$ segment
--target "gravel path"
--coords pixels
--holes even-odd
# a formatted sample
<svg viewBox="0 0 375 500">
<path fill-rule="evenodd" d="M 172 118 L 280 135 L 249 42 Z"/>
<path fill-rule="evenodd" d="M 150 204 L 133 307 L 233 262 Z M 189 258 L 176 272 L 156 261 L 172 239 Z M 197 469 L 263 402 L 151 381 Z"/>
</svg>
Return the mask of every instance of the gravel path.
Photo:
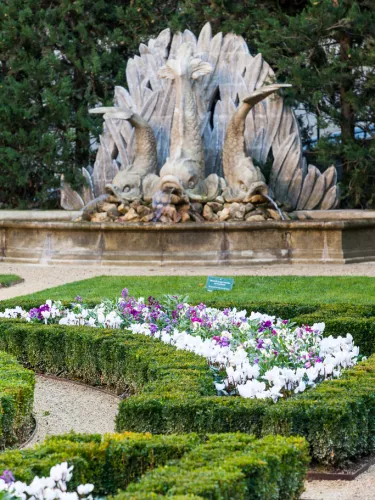
<svg viewBox="0 0 375 500">
<path fill-rule="evenodd" d="M 218 273 L 222 276 L 250 275 L 257 276 L 281 276 L 285 275 L 306 276 L 375 276 L 375 262 L 370 263 L 343 265 L 288 265 L 252 266 L 232 268 L 224 267 L 175 267 L 134 267 L 130 268 L 122 267 L 79 266 L 31 265 L 9 264 L 0 262 L 0 274 L 16 274 L 23 278 L 24 282 L 9 288 L 0 289 L 0 300 L 6 299 L 39 291 L 48 288 L 101 275 L 130 276 L 153 276 L 164 275 L 187 276 L 198 275 L 203 276 Z"/>
<path fill-rule="evenodd" d="M 119 402 L 117 398 L 111 395 L 87 386 L 71 383 L 62 379 L 58 380 L 37 375 L 37 380 L 34 398 L 34 412 L 38 425 L 36 433 L 27 448 L 44 440 L 47 435 L 54 435 L 66 433 L 72 430 L 78 433 L 98 433 L 102 434 L 115 431 L 115 418 Z"/>
<path fill-rule="evenodd" d="M 312 481 L 306 483 L 306 492 L 302 495 L 301 500 L 374 500 L 375 496 L 375 465 L 352 481 Z"/>
</svg>

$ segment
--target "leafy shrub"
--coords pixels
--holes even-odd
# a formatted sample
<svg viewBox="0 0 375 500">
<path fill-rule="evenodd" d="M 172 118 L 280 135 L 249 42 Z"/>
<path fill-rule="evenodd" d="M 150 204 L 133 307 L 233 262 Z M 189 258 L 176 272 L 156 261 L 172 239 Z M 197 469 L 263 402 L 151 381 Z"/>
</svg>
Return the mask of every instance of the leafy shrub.
<svg viewBox="0 0 375 500">
<path fill-rule="evenodd" d="M 128 492 L 119 494 L 116 499 L 137 498 L 163 498 L 166 493 L 173 498 L 206 498 L 297 499 L 302 491 L 308 462 L 307 445 L 303 439 L 274 436 L 259 440 L 253 436 L 240 434 L 210 435 L 204 438 L 194 434 L 165 436 L 145 434 L 124 433 L 104 436 L 94 435 L 69 435 L 50 438 L 43 444 L 33 449 L 6 452 L 0 455 L 0 468 L 10 468 L 18 480 L 29 481 L 36 475 L 46 475 L 52 465 L 63 460 L 74 466 L 73 487 L 84 481 L 95 484 L 94 495 L 114 494 L 119 489 L 128 488 Z"/>
<path fill-rule="evenodd" d="M 30 429 L 32 422 L 32 413 L 35 378 L 34 373 L 24 368 L 17 362 L 15 358 L 3 352 L 0 352 L 0 449 L 16 444 L 23 440 Z"/>
</svg>

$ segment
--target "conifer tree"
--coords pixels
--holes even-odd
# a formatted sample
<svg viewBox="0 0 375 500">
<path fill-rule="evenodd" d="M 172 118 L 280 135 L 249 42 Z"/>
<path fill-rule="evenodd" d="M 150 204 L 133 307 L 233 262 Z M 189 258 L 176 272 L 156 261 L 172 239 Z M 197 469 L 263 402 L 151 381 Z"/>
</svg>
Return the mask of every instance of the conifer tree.
<svg viewBox="0 0 375 500">
<path fill-rule="evenodd" d="M 257 46 L 267 60 L 277 71 L 277 77 L 294 84 L 289 93 L 295 104 L 302 103 L 306 110 L 316 115 L 321 133 L 318 141 L 312 149 L 315 161 L 324 166 L 331 164 L 334 159 L 342 174 L 343 206 L 367 208 L 375 205 L 375 94 L 373 90 L 375 83 L 375 3 L 371 0 L 312 0 L 298 15 L 290 15 L 280 10 L 276 16 L 268 16 L 263 26 L 259 26 Z M 341 131 L 336 137 L 328 134 L 327 128 L 332 125 Z"/>
<path fill-rule="evenodd" d="M 99 134 L 101 124 L 89 116 L 88 109 L 98 103 L 108 104 L 112 103 L 114 86 L 118 84 L 124 85 L 126 60 L 135 53 L 140 42 L 156 34 L 168 24 L 166 11 L 170 12 L 167 1 L 160 8 L 157 1 L 147 0 L 128 2 L 116 0 L 2 0 L 0 7 L 0 206 L 28 207 L 45 206 L 58 206 L 58 189 L 61 173 L 75 186 L 81 184 L 80 169 L 92 162 L 94 154 L 89 145 Z"/>
</svg>

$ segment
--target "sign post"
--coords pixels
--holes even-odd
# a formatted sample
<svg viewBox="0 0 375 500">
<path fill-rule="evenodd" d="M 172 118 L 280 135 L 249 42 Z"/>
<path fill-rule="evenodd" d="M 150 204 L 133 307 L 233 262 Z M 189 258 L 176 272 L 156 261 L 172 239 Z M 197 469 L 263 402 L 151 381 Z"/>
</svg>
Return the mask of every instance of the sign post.
<svg viewBox="0 0 375 500">
<path fill-rule="evenodd" d="M 206 284 L 206 289 L 211 292 L 215 290 L 230 291 L 232 290 L 234 283 L 234 278 L 218 277 L 208 276 Z"/>
</svg>

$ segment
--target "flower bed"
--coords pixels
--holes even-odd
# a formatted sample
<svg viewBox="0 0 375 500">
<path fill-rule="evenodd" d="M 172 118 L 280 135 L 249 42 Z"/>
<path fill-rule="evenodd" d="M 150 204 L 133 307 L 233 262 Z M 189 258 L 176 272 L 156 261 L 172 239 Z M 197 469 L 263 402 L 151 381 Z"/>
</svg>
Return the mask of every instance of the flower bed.
<svg viewBox="0 0 375 500">
<path fill-rule="evenodd" d="M 0 351 L 0 449 L 22 442 L 26 437 L 31 428 L 32 422 L 33 391 L 34 391 L 35 378 L 34 373 L 24 368 L 11 356 Z"/>
<path fill-rule="evenodd" d="M 82 298 L 78 296 L 70 308 L 66 308 L 59 302 L 48 301 L 39 307 L 27 311 L 19 307 L 5 310 L 0 316 L 6 318 L 21 318 L 29 322 L 103 328 L 117 328 L 152 337 L 183 350 L 188 350 L 205 357 L 216 373 L 216 387 L 220 395 L 238 394 L 243 397 L 264 399 L 269 397 L 274 401 L 294 393 L 304 392 L 308 387 L 312 387 L 326 379 L 340 377 L 342 369 L 353 366 L 358 362 L 359 348 L 354 346 L 352 336 L 323 338 L 324 323 L 319 323 L 297 327 L 288 320 L 284 320 L 258 313 L 252 313 L 249 317 L 245 310 L 229 309 L 220 310 L 208 307 L 202 303 L 196 306 L 191 306 L 175 297 L 168 296 L 163 304 L 150 297 L 145 304 L 144 299 L 137 300 L 128 296 L 128 290 L 124 289 L 119 301 L 105 301 L 93 308 L 82 305 Z"/>
<path fill-rule="evenodd" d="M 113 386 L 120 393 L 133 394 L 120 402 L 116 426 L 119 431 L 127 430 L 160 434 L 191 432 L 208 433 L 241 431 L 261 437 L 268 434 L 303 435 L 309 443 L 311 456 L 319 463 L 341 464 L 350 459 L 373 451 L 375 436 L 375 358 L 371 357 L 353 368 L 344 371 L 340 379 L 326 381 L 303 393 L 293 394 L 288 398 L 281 398 L 276 404 L 269 398 L 265 399 L 215 396 L 214 373 L 209 368 L 205 358 L 163 343 L 149 336 L 129 334 L 124 331 L 55 324 L 47 325 L 37 322 L 26 323 L 20 320 L 0 319 L 0 348 L 17 356 L 24 364 L 40 371 L 80 379 L 89 384 Z"/>
<path fill-rule="evenodd" d="M 92 385 L 107 385 L 113 387 L 119 394 L 125 392 L 130 396 L 120 402 L 116 426 L 118 431 L 150 432 L 157 434 L 196 432 L 201 434 L 218 432 L 223 433 L 241 431 L 261 437 L 268 434 L 303 435 L 309 443 L 311 456 L 317 463 L 340 464 L 348 460 L 373 451 L 375 438 L 375 356 L 346 371 L 340 379 L 327 381 L 301 394 L 294 395 L 275 404 L 269 399 L 264 400 L 216 396 L 213 381 L 213 374 L 204 358 L 162 343 L 155 339 L 141 335 L 126 334 L 120 331 L 58 325 L 28 324 L 15 320 L 1 319 L 0 324 L 0 349 L 11 353 L 26 365 L 36 370 L 81 380 Z"/>
<path fill-rule="evenodd" d="M 300 497 L 308 463 L 307 447 L 304 439 L 275 437 L 258 440 L 252 436 L 240 434 L 212 435 L 202 438 L 195 434 L 166 436 L 127 433 L 103 436 L 95 435 L 69 435 L 47 439 L 45 443 L 33 449 L 0 453 L 0 473 L 5 468 L 10 469 L 16 479 L 26 482 L 34 482 L 35 490 L 47 481 L 35 480 L 34 476 L 50 476 L 56 485 L 56 479 L 61 481 L 61 469 L 50 471 L 51 467 L 64 460 L 70 465 L 63 468 L 71 480 L 68 486 L 84 493 L 90 489 L 80 483 L 91 483 L 95 486 L 92 494 L 95 498 L 117 493 L 117 489 L 128 490 L 115 498 L 178 498 L 235 498 L 271 500 L 292 500 Z M 74 476 L 70 477 L 70 467 L 74 467 Z M 43 494 L 37 498 L 54 498 Z M 29 491 L 21 485 L 19 489 Z"/>
</svg>

